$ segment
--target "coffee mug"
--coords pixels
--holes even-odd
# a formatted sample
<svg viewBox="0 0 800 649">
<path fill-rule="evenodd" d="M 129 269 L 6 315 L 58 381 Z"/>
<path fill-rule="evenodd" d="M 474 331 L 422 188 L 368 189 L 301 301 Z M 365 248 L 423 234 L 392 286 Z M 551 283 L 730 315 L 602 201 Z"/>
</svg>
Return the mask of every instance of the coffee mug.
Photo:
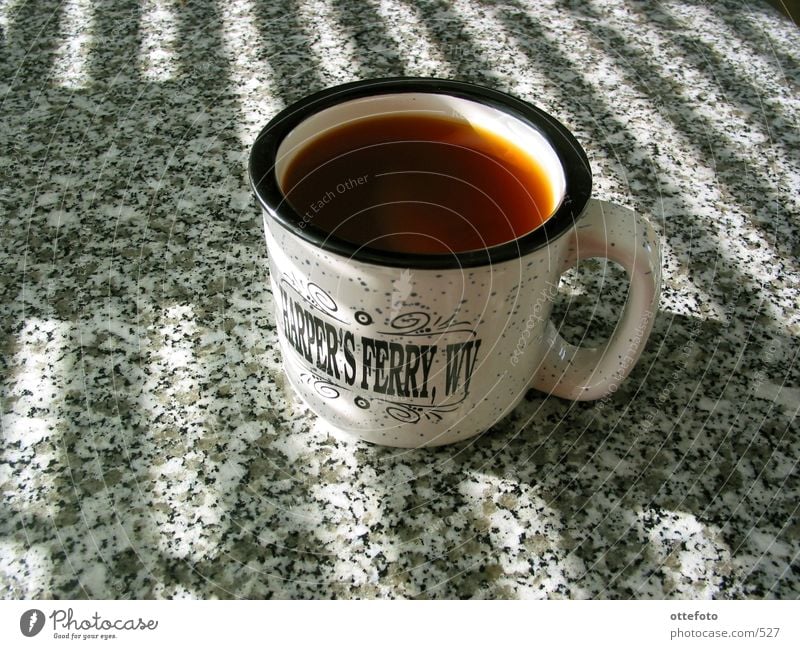
<svg viewBox="0 0 800 649">
<path fill-rule="evenodd" d="M 279 340 L 286 376 L 297 393 L 330 427 L 378 444 L 401 447 L 433 446 L 458 442 L 485 431 L 513 410 L 530 388 L 571 400 L 599 399 L 615 391 L 640 356 L 652 327 L 660 292 L 660 255 L 657 235 L 643 217 L 626 208 L 591 198 L 591 170 L 585 153 L 569 130 L 542 110 L 502 92 L 463 82 L 428 78 L 393 78 L 349 83 L 308 96 L 279 113 L 263 128 L 252 148 L 249 166 L 251 184 L 262 209 Z M 337 236 L 336 230 L 319 228 L 311 210 L 302 211 L 286 200 L 286 178 L 298 156 L 339 127 L 378 116 L 401 115 L 413 117 L 442 116 L 515 144 L 543 169 L 554 197 L 552 210 L 541 225 L 514 238 L 480 248 L 433 253 L 394 250 Z M 610 340 L 598 349 L 576 346 L 564 341 L 549 318 L 561 274 L 587 258 L 606 258 L 624 267 L 631 282 L 626 304 Z M 329 187 L 319 187 L 320 205 L 370 179 L 358 175 Z M 416 209 L 410 196 L 408 211 Z"/>
</svg>

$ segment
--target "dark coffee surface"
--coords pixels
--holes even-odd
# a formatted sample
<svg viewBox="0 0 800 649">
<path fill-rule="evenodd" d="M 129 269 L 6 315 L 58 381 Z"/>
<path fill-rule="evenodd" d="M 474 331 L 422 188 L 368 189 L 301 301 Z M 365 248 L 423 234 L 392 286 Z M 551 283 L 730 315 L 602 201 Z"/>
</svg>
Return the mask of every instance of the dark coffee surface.
<svg viewBox="0 0 800 649">
<path fill-rule="evenodd" d="M 306 221 L 342 239 L 376 248 L 409 253 L 447 253 L 481 249 L 514 240 L 541 225 L 554 209 L 553 193 L 542 167 L 526 152 L 501 136 L 456 120 L 436 116 L 401 114 L 360 119 L 327 132 L 308 143 L 289 164 L 282 185 L 289 201 Z"/>
</svg>

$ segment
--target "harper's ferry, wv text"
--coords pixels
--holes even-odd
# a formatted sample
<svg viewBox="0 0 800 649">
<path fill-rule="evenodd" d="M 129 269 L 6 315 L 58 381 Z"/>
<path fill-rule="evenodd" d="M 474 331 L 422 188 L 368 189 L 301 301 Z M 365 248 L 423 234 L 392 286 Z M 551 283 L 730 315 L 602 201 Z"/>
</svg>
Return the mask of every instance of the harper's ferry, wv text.
<svg viewBox="0 0 800 649">
<path fill-rule="evenodd" d="M 357 385 L 362 389 L 385 395 L 409 398 L 430 399 L 435 393 L 436 376 L 444 379 L 444 395 L 468 394 L 480 344 L 480 339 L 457 342 L 444 345 L 389 341 L 378 338 L 357 335 L 353 332 L 333 324 L 312 313 L 299 300 L 293 299 L 284 286 L 280 288 L 283 325 L 283 334 L 291 345 L 309 365 L 318 371 L 349 386 Z M 436 364 L 444 360 L 444 371 L 432 371 Z"/>
</svg>

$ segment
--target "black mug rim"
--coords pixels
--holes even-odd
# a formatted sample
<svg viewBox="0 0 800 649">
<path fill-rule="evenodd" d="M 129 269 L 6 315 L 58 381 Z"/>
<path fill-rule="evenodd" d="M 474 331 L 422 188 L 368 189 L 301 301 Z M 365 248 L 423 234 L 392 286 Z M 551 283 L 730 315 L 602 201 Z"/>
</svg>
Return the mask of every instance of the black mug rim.
<svg viewBox="0 0 800 649">
<path fill-rule="evenodd" d="M 553 117 L 531 104 L 506 93 L 468 82 L 424 77 L 395 77 L 346 83 L 311 94 L 285 108 L 271 119 L 257 137 L 251 149 L 249 164 L 250 183 L 259 202 L 268 214 L 291 233 L 322 250 L 359 261 L 382 266 L 427 269 L 459 269 L 496 264 L 525 256 L 548 245 L 573 227 L 585 209 L 591 194 L 592 179 L 590 165 L 584 150 L 569 130 Z M 347 101 L 377 95 L 403 93 L 443 94 L 478 102 L 509 114 L 541 133 L 553 148 L 561 164 L 565 180 L 564 196 L 550 217 L 536 229 L 518 238 L 487 248 L 447 254 L 421 254 L 392 252 L 353 243 L 335 236 L 311 224 L 305 224 L 301 215 L 289 204 L 280 188 L 275 168 L 278 149 L 286 136 L 305 119 L 316 113 Z"/>
</svg>

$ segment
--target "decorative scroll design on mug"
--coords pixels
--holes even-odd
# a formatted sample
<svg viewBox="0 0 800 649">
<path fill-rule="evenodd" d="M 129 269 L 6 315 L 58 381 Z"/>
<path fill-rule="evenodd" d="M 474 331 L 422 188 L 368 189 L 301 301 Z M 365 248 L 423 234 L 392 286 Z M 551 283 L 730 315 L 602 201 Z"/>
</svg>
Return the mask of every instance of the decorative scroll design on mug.
<svg viewBox="0 0 800 649">
<path fill-rule="evenodd" d="M 400 422 L 405 423 L 414 424 L 420 422 L 420 415 L 419 410 L 404 404 L 388 405 L 385 411 L 387 415 Z"/>
<path fill-rule="evenodd" d="M 434 331 L 438 333 L 467 333 L 473 336 L 478 334 L 469 321 L 457 321 L 455 313 L 448 318 L 441 316 L 437 317 L 437 318 L 433 325 Z"/>
<path fill-rule="evenodd" d="M 326 399 L 334 399 L 339 398 L 341 394 L 340 390 L 350 391 L 350 388 L 339 385 L 321 376 L 314 373 L 303 372 L 299 374 L 300 380 L 307 384 L 312 386 L 316 393 L 320 396 Z"/>
<path fill-rule="evenodd" d="M 419 423 L 423 418 L 428 421 L 435 422 L 441 421 L 444 415 L 457 410 L 468 396 L 465 394 L 457 402 L 441 405 L 428 405 L 412 404 L 382 399 L 375 399 L 386 405 L 385 410 L 386 414 L 397 421 L 402 423 L 413 424 Z M 362 404 L 358 407 L 364 407 Z"/>
<path fill-rule="evenodd" d="M 338 306 L 334 298 L 327 292 L 314 282 L 306 281 L 302 281 L 288 274 L 285 273 L 281 275 L 281 283 L 288 287 L 313 309 L 320 312 L 342 324 L 348 324 L 348 322 L 337 315 L 338 310 Z"/>
<path fill-rule="evenodd" d="M 401 314 L 393 318 L 389 323 L 392 331 L 379 331 L 380 334 L 396 336 L 427 336 L 448 333 L 463 333 L 475 336 L 476 332 L 469 321 L 457 321 L 456 313 L 448 317 L 438 316 L 433 322 L 431 315 L 422 311 L 415 311 Z"/>
</svg>

